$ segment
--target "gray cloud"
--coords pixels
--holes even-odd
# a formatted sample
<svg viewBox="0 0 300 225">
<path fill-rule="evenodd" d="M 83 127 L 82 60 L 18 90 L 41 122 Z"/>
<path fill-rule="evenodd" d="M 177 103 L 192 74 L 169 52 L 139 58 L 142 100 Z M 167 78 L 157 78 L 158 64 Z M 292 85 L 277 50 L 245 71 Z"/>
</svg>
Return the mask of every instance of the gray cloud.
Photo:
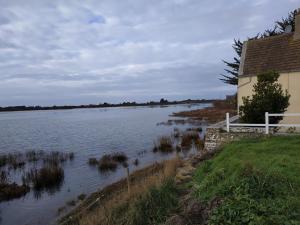
<svg viewBox="0 0 300 225">
<path fill-rule="evenodd" d="M 219 81 L 218 78 L 224 67 L 221 60 L 233 58 L 231 46 L 233 38 L 245 38 L 272 26 L 275 20 L 279 19 L 295 8 L 299 7 L 299 0 L 255 0 L 251 1 L 241 0 L 228 3 L 226 0 L 165 0 L 147 1 L 129 0 L 119 1 L 115 0 L 103 1 L 46 1 L 30 0 L 26 1 L 0 0 L 0 105 L 33 104 L 77 104 L 86 103 L 132 101 L 146 101 L 163 97 L 171 99 L 196 98 L 209 98 L 222 97 L 235 91 L 233 87 L 228 86 Z"/>
</svg>

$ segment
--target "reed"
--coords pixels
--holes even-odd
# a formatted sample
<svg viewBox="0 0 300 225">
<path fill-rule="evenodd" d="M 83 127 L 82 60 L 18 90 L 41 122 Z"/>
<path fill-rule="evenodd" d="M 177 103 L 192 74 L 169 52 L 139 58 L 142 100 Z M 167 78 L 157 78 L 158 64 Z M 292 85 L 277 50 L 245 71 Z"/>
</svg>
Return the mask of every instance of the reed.
<svg viewBox="0 0 300 225">
<path fill-rule="evenodd" d="M 49 164 L 39 169 L 33 168 L 26 173 L 23 177 L 23 182 L 27 184 L 32 183 L 34 189 L 37 190 L 50 189 L 59 187 L 62 183 L 64 179 L 64 170 L 59 166 L 55 164 Z"/>
<path fill-rule="evenodd" d="M 117 162 L 122 163 L 123 163 L 128 160 L 128 158 L 124 152 L 115 152 L 117 153 L 113 153 L 111 156 L 112 159 Z"/>
<path fill-rule="evenodd" d="M 104 155 L 104 157 L 103 155 L 99 161 L 98 166 L 98 167 L 100 171 L 116 170 L 114 169 L 116 169 L 118 165 L 116 161 L 113 159 L 111 155 Z"/>
<path fill-rule="evenodd" d="M 169 153 L 174 151 L 173 145 L 173 141 L 172 141 L 171 137 L 167 136 L 161 136 L 155 144 L 154 142 L 155 147 L 154 145 L 153 152 L 161 151 L 159 152 L 165 153 Z"/>
</svg>

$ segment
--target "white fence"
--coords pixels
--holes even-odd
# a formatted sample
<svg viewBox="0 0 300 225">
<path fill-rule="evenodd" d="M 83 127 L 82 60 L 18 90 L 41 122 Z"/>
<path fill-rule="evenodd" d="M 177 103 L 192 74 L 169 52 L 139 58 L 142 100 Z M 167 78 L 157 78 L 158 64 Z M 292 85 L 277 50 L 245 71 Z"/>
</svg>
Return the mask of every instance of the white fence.
<svg viewBox="0 0 300 225">
<path fill-rule="evenodd" d="M 268 134 L 269 134 L 269 128 L 272 127 L 300 127 L 300 124 L 270 124 L 269 121 L 269 117 L 285 117 L 296 116 L 300 116 L 300 113 L 290 113 L 280 114 L 276 113 L 272 114 L 267 112 L 265 114 L 265 123 L 263 124 L 255 124 L 237 123 L 231 123 L 230 120 L 229 113 L 226 113 L 226 128 L 227 132 L 230 132 L 230 127 L 265 127 L 265 133 Z"/>
</svg>

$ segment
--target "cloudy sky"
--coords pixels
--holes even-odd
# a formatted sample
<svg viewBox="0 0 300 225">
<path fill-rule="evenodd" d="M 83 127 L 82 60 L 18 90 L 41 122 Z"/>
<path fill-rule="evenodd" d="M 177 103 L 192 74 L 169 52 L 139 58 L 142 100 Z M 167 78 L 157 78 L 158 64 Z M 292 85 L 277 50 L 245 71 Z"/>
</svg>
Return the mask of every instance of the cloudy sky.
<svg viewBox="0 0 300 225">
<path fill-rule="evenodd" d="M 106 0 L 85 1 L 25 0 L 0 0 L 0 105 L 25 105 L 80 104 L 89 103 L 157 100 L 163 97 L 172 100 L 190 98 L 220 98 L 235 91 L 234 87 L 223 84 L 218 78 L 224 67 L 222 59 L 230 60 L 233 56 L 231 46 L 233 38 L 246 38 L 273 26 L 273 22 L 286 15 L 289 11 L 300 7 L 300 0 L 237 0 L 233 1 L 223 0 Z"/>
</svg>

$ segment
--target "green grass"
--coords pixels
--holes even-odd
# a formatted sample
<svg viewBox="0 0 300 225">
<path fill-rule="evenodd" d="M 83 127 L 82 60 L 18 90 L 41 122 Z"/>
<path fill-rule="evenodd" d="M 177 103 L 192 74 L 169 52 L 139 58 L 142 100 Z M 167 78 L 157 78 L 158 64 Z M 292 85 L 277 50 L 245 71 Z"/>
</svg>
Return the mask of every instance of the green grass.
<svg viewBox="0 0 300 225">
<path fill-rule="evenodd" d="M 142 195 L 132 202 L 127 203 L 112 210 L 111 219 L 113 220 L 112 224 L 140 225 L 147 225 L 160 224 L 166 220 L 169 215 L 178 205 L 178 191 L 173 180 L 166 180 L 161 186 L 157 187 L 153 187 L 148 191 Z"/>
<path fill-rule="evenodd" d="M 299 212 L 300 206 L 300 136 L 290 136 L 286 137 L 277 137 L 243 140 L 226 145 L 222 151 L 217 156 L 201 165 L 196 171 L 193 182 L 196 189 L 195 195 L 203 201 L 209 202 L 213 199 L 217 198 L 222 199 L 222 203 L 213 210 L 209 220 L 209 224 L 214 225 L 230 224 L 273 225 L 287 225 L 300 224 Z"/>
</svg>

